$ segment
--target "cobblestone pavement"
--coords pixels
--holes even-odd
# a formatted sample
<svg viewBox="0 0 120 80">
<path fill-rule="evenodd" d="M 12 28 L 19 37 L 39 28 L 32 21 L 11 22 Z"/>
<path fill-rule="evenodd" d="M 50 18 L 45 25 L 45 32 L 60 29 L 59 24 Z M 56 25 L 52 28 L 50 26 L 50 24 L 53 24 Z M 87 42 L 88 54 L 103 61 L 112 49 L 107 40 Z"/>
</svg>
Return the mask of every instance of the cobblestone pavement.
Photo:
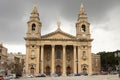
<svg viewBox="0 0 120 80">
<path fill-rule="evenodd" d="M 118 78 L 118 75 L 95 75 L 93 76 L 78 76 L 64 77 L 47 77 L 41 78 L 43 77 L 39 78 L 26 78 L 14 79 L 10 79 L 13 80 L 120 80 L 120 78 Z"/>
</svg>

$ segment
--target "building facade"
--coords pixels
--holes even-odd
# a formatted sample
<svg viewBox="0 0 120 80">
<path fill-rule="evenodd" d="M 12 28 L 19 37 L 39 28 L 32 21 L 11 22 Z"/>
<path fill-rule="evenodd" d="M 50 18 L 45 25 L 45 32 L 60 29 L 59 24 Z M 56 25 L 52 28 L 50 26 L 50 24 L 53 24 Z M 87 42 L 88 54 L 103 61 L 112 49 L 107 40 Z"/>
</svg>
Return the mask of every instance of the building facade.
<svg viewBox="0 0 120 80">
<path fill-rule="evenodd" d="M 101 70 L 101 60 L 100 55 L 94 54 L 93 52 L 92 57 L 92 65 L 93 69 L 92 67 L 93 74 L 100 74 Z"/>
<path fill-rule="evenodd" d="M 90 23 L 88 22 L 87 15 L 82 4 L 81 4 L 80 8 L 80 12 L 78 16 L 78 18 L 75 24 L 76 24 L 75 29 L 76 27 L 76 36 L 69 34 L 65 32 L 60 29 L 60 22 L 57 22 L 57 27 L 59 27 L 55 31 L 45 35 L 41 35 L 42 22 L 40 20 L 39 14 L 37 10 L 37 8 L 35 5 L 34 7 L 29 20 L 27 24 L 28 24 L 27 31 L 25 38 L 24 38 L 26 42 L 26 67 L 25 69 L 27 73 L 35 74 L 38 73 L 44 73 L 47 75 L 54 73 L 58 74 L 59 76 L 63 75 L 67 75 L 71 73 L 78 73 L 85 72 L 89 74 L 92 74 L 92 60 L 91 47 L 91 43 L 93 39 L 91 39 L 90 28 Z"/>
<path fill-rule="evenodd" d="M 12 74 L 10 73 L 15 74 L 16 74 L 17 77 L 18 75 L 21 76 L 23 75 L 21 74 L 24 74 L 25 60 L 25 54 L 19 53 L 9 53 L 8 56 L 8 62 L 7 60 L 8 68 L 8 74 Z"/>
<path fill-rule="evenodd" d="M 7 69 L 7 49 L 8 48 L 4 47 L 2 43 L 0 43 L 0 76 L 2 72 L 6 73 Z"/>
</svg>

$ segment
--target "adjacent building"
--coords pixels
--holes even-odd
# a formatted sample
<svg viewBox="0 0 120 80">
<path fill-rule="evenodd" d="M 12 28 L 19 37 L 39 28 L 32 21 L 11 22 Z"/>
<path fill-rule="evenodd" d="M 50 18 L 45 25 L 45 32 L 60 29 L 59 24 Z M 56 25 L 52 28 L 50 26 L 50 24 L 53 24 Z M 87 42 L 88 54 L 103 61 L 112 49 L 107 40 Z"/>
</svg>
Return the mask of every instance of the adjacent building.
<svg viewBox="0 0 120 80">
<path fill-rule="evenodd" d="M 9 53 L 8 56 L 8 63 L 7 61 L 8 67 L 8 74 L 9 74 L 13 73 L 17 75 L 22 76 L 23 72 L 24 72 L 25 62 L 25 54 L 19 53 Z"/>
<path fill-rule="evenodd" d="M 26 42 L 26 65 L 25 63 L 26 68 L 25 69 L 27 73 L 35 74 L 38 73 L 44 73 L 47 75 L 54 73 L 58 74 L 59 76 L 63 75 L 67 75 L 71 73 L 78 73 L 85 72 L 89 74 L 92 74 L 92 64 L 91 43 L 93 40 L 92 38 L 91 40 L 90 28 L 90 24 L 87 18 L 87 15 L 82 4 L 81 3 L 80 10 L 77 21 L 76 21 L 74 29 L 75 27 L 76 31 L 76 35 L 72 35 L 61 30 L 61 24 L 59 20 L 57 23 L 57 30 L 56 30 L 53 32 L 43 35 L 41 35 L 41 30 L 43 26 L 42 27 L 42 22 L 40 21 L 40 17 L 36 6 L 34 6 L 34 7 L 29 20 L 27 24 L 28 24 L 27 31 L 25 38 L 24 38 Z"/>
<path fill-rule="evenodd" d="M 0 74 L 2 74 L 2 72 L 6 72 L 7 66 L 7 48 L 2 45 L 4 44 L 0 43 Z"/>
<path fill-rule="evenodd" d="M 94 54 L 92 54 L 92 65 L 93 69 L 92 67 L 93 74 L 100 74 L 101 70 L 101 60 L 100 55 Z"/>
</svg>

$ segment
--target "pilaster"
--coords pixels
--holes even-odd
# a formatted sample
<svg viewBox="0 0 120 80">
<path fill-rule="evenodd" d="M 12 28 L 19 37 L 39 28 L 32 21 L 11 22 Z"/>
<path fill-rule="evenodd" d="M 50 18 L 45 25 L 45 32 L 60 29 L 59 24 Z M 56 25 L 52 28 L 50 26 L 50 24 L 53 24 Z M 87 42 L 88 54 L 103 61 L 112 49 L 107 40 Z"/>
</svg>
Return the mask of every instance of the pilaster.
<svg viewBox="0 0 120 80">
<path fill-rule="evenodd" d="M 36 73 L 39 73 L 39 61 L 40 55 L 39 57 L 40 49 L 40 48 L 37 44 L 36 49 L 36 55 L 35 53 L 36 57 Z"/>
<path fill-rule="evenodd" d="M 29 60 L 29 56 L 31 56 L 27 53 L 29 53 L 29 45 L 26 45 L 26 62 L 25 60 L 26 64 L 25 66 L 26 70 L 25 68 L 27 74 L 28 73 L 30 72 L 29 67 L 29 62 L 28 64 Z"/>
</svg>

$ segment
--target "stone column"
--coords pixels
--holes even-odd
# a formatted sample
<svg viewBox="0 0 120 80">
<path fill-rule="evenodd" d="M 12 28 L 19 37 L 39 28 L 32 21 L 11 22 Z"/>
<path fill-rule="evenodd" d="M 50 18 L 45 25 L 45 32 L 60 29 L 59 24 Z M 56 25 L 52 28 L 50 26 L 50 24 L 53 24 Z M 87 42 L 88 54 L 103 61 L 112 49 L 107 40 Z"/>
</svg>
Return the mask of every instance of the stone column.
<svg viewBox="0 0 120 80">
<path fill-rule="evenodd" d="M 52 45 L 52 74 L 55 73 L 55 45 Z"/>
<path fill-rule="evenodd" d="M 43 54 L 44 47 L 45 46 L 41 45 L 41 73 L 43 73 L 44 67 L 43 69 L 44 63 L 43 65 L 44 61 L 43 62 L 44 59 L 44 52 Z"/>
<path fill-rule="evenodd" d="M 74 65 L 74 70 L 73 68 L 75 75 L 77 73 L 76 68 L 77 67 L 76 64 L 77 63 L 76 60 L 76 46 L 74 46 L 74 63 L 73 61 Z"/>
<path fill-rule="evenodd" d="M 63 71 L 62 75 L 65 76 L 66 76 L 66 55 L 65 50 L 66 46 L 64 44 L 63 47 Z"/>
</svg>

